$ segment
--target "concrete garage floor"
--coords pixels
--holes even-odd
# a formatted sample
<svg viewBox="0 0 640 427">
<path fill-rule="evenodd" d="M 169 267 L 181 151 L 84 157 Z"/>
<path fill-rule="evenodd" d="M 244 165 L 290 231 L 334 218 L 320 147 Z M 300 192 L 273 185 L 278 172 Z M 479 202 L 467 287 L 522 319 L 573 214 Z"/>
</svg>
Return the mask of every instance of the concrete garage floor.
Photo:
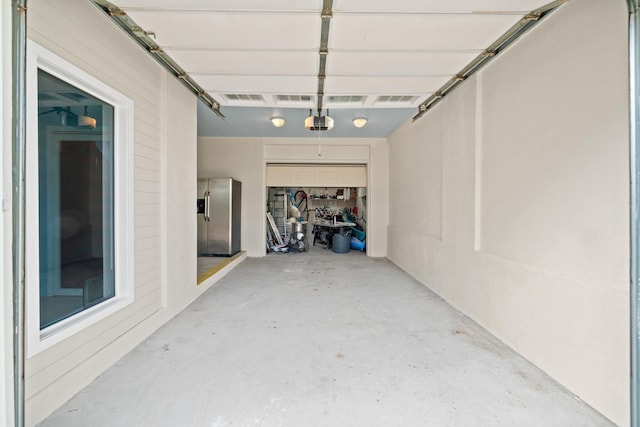
<svg viewBox="0 0 640 427">
<path fill-rule="evenodd" d="M 422 426 L 607 426 L 611 423 L 405 273 L 386 260 L 368 258 L 356 253 L 339 255 L 325 250 L 310 253 L 278 255 L 244 261 L 188 308 L 135 349 L 41 424 L 48 426 Z"/>
</svg>

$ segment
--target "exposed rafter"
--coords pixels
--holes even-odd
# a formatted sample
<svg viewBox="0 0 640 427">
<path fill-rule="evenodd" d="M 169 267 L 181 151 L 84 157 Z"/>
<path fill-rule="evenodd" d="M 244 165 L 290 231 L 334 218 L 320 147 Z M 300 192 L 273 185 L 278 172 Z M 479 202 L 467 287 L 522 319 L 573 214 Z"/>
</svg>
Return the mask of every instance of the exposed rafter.
<svg viewBox="0 0 640 427">
<path fill-rule="evenodd" d="M 220 112 L 220 104 L 212 97 L 179 65 L 165 52 L 159 46 L 152 37 L 155 37 L 155 33 L 146 31 L 136 24 L 122 9 L 110 2 L 105 0 L 91 0 L 94 4 L 111 18 L 114 22 L 155 59 L 177 78 L 188 88 L 206 105 L 213 110 L 215 114 L 222 118 L 226 117 Z"/>
<path fill-rule="evenodd" d="M 460 84 L 487 64 L 524 34 L 540 22 L 546 16 L 568 1 L 570 0 L 556 0 L 548 4 L 529 13 L 522 18 L 506 32 L 462 69 L 422 103 L 418 106 L 419 110 L 418 114 L 413 117 L 413 122 L 421 117 L 431 108 L 456 88 Z"/>
</svg>

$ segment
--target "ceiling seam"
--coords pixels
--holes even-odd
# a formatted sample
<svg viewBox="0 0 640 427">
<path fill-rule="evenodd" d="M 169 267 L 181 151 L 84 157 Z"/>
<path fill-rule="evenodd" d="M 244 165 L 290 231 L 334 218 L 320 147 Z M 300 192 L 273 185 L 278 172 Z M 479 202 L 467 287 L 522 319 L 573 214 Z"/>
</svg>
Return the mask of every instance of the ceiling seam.
<svg viewBox="0 0 640 427">
<path fill-rule="evenodd" d="M 272 14 L 314 15 L 325 10 L 324 4 L 322 9 L 295 10 L 287 9 L 276 10 L 272 9 L 248 9 L 244 10 L 234 9 L 197 9 L 199 8 L 186 9 L 182 8 L 130 7 L 124 6 L 119 9 L 126 11 L 148 13 L 194 13 L 227 14 Z M 399 11 L 399 12 L 387 10 L 381 11 L 359 10 L 332 10 L 334 13 L 342 15 L 361 15 L 374 16 L 378 15 L 389 16 L 440 16 L 445 15 L 456 16 L 460 15 L 469 16 L 514 16 L 527 14 L 528 10 L 514 10 L 504 11 L 492 10 L 464 11 L 458 12 L 452 11 L 432 12 L 410 11 Z"/>
<path fill-rule="evenodd" d="M 477 17 L 506 16 L 521 16 L 527 14 L 527 11 L 506 11 L 508 12 L 491 11 L 451 12 L 407 12 L 405 11 L 401 12 L 387 11 L 389 10 L 379 11 L 343 11 L 335 10 L 334 12 L 342 16 L 349 15 L 372 16 L 377 16 L 412 17 L 417 16 L 421 17 L 428 16 L 433 16 L 437 17 L 442 16 L 473 16 Z"/>
<path fill-rule="evenodd" d="M 168 71 L 179 80 L 219 117 L 224 119 L 225 117 L 220 110 L 220 103 L 212 97 L 179 65 L 158 45 L 152 37 L 155 37 L 155 33 L 146 31 L 136 24 L 122 9 L 110 2 L 105 0 L 91 0 L 92 3 L 101 10 L 119 27 Z"/>
<path fill-rule="evenodd" d="M 505 50 L 523 35 L 539 23 L 547 16 L 569 0 L 555 0 L 548 4 L 530 12 L 523 17 L 515 24 L 455 75 L 417 107 L 420 111 L 411 119 L 415 121 L 421 117 L 430 109 L 437 104 L 463 82 L 490 62 L 500 53 Z"/>
<path fill-rule="evenodd" d="M 226 15 L 231 14 L 244 15 L 242 14 L 262 15 L 266 14 L 283 15 L 283 14 L 290 15 L 316 15 L 319 10 L 302 10 L 298 11 L 290 10 L 235 10 L 237 9 L 221 10 L 195 9 L 168 9 L 144 8 L 122 7 L 121 10 L 128 11 L 146 13 L 177 13 L 194 14 L 192 13 L 200 14 L 204 13 L 213 14 L 222 14 Z"/>
</svg>

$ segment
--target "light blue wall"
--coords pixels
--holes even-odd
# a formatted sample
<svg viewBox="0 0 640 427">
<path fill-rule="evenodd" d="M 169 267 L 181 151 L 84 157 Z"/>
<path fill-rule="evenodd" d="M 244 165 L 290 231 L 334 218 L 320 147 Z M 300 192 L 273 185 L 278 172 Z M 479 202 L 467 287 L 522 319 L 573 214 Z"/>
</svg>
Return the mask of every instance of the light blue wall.
<svg viewBox="0 0 640 427">
<path fill-rule="evenodd" d="M 335 126 L 332 130 L 319 132 L 310 131 L 304 128 L 304 120 L 309 114 L 309 110 L 302 108 L 225 107 L 220 110 L 227 118 L 223 120 L 216 115 L 199 101 L 198 110 L 198 137 L 261 137 L 270 138 L 274 137 L 291 138 L 385 138 L 403 122 L 416 113 L 417 109 L 329 109 L 330 115 L 334 120 Z M 269 118 L 280 115 L 286 119 L 286 125 L 280 128 L 275 128 Z M 369 120 L 364 128 L 357 128 L 353 125 L 352 120 L 357 117 L 365 117 Z"/>
</svg>

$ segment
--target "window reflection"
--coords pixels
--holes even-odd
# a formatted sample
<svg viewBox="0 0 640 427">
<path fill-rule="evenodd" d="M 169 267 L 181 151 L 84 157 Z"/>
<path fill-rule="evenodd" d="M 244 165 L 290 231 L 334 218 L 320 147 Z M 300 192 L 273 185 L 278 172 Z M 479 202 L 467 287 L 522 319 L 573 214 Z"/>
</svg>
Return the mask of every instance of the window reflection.
<svg viewBox="0 0 640 427">
<path fill-rule="evenodd" d="M 104 102 L 42 70 L 38 70 L 38 143 L 40 308 L 40 329 L 44 328 L 115 296 L 113 249 L 114 234 L 113 219 L 113 106 Z"/>
</svg>

